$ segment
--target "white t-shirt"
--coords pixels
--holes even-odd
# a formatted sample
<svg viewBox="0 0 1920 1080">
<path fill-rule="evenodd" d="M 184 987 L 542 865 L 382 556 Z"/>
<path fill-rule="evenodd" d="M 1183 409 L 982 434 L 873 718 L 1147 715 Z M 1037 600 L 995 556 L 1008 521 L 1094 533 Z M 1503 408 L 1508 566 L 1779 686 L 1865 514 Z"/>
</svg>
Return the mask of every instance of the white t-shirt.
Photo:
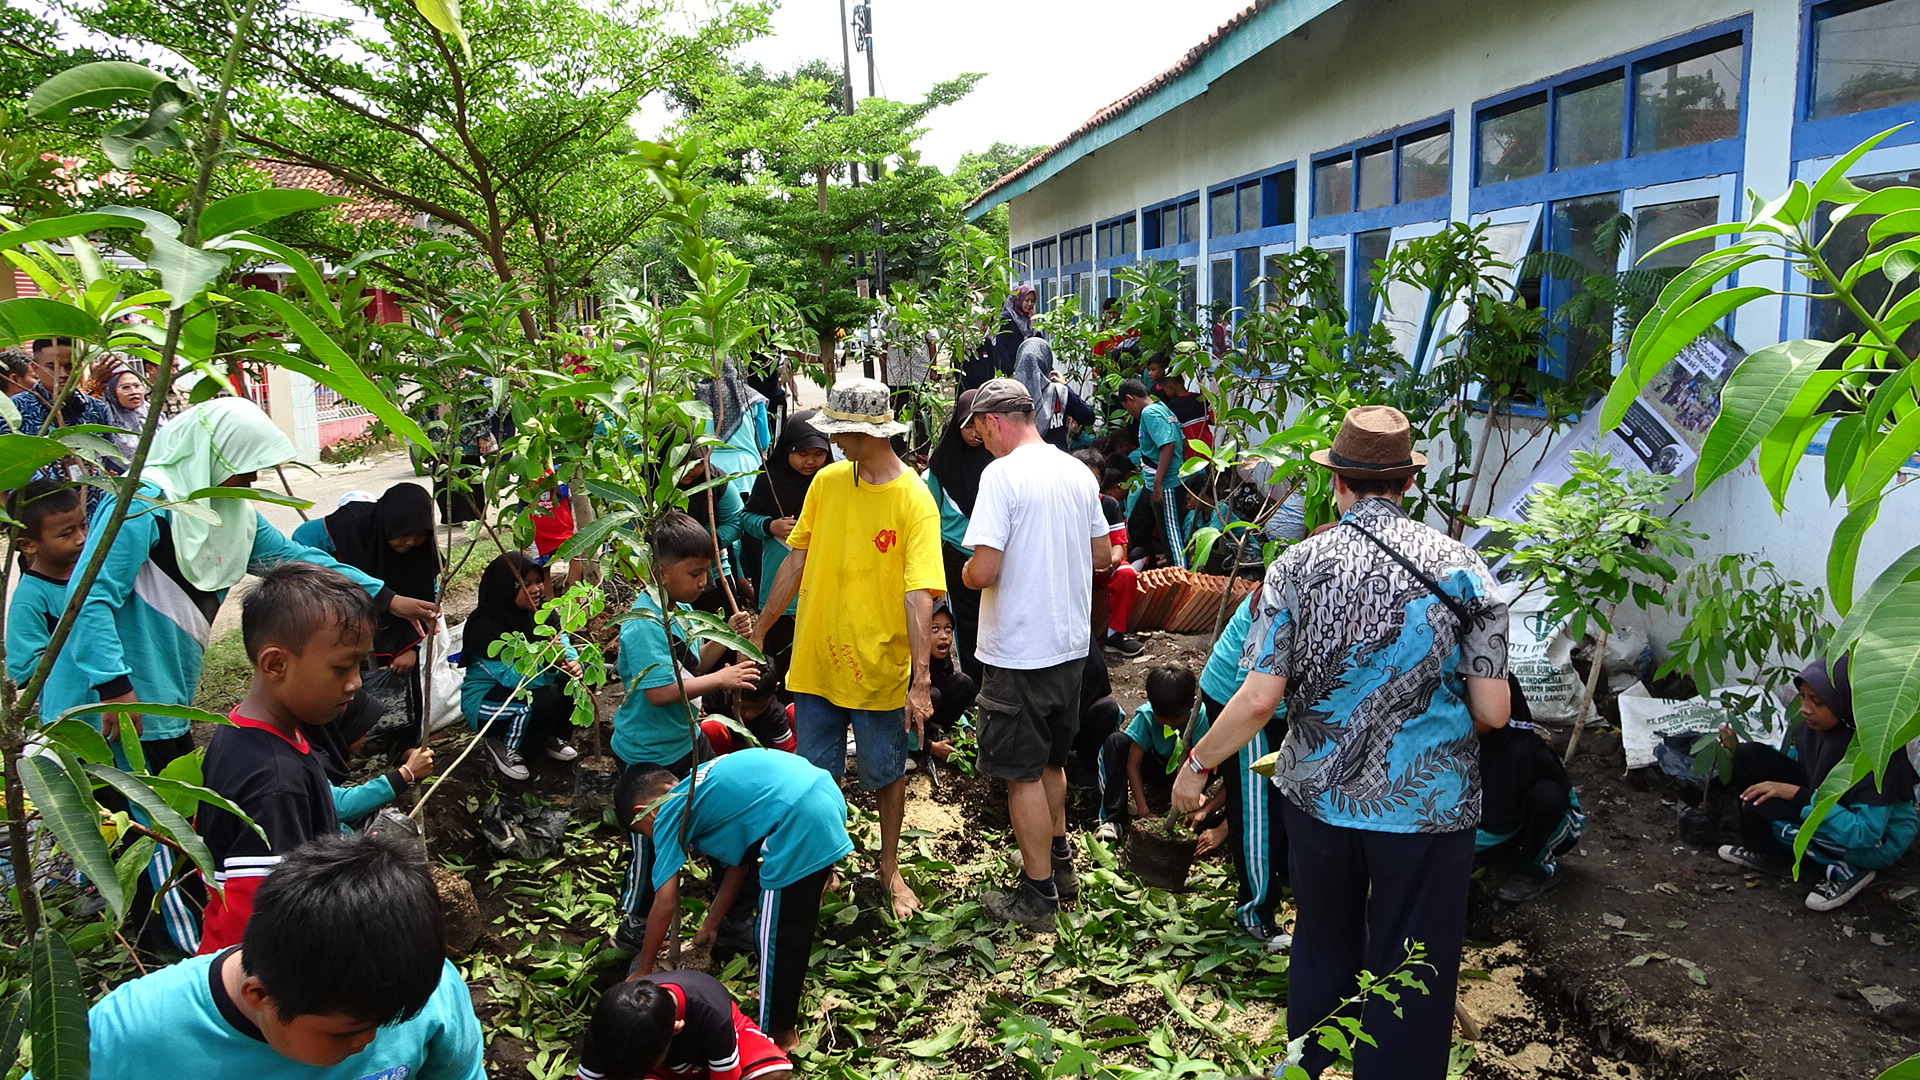
<svg viewBox="0 0 1920 1080">
<path fill-rule="evenodd" d="M 1091 470 L 1066 453 L 1044 442 L 1022 446 L 986 466 L 964 542 L 967 547 L 988 546 L 1004 553 L 997 583 L 982 591 L 976 652 L 983 664 L 1029 671 L 1086 657 L 1090 644 L 1092 569 L 1091 537 L 1106 538 L 1108 527 Z"/>
</svg>

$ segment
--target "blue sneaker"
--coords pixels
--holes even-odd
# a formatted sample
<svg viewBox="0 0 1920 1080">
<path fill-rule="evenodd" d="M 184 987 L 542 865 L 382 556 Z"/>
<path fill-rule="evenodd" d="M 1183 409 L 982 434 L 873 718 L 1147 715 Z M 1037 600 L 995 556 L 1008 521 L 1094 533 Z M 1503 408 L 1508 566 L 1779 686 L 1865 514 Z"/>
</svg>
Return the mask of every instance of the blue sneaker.
<svg viewBox="0 0 1920 1080">
<path fill-rule="evenodd" d="M 1844 863 L 1827 865 L 1825 878 L 1818 882 L 1806 898 L 1805 903 L 1810 910 L 1823 912 L 1834 910 L 1846 904 L 1875 880 L 1876 874 L 1873 870 L 1861 870 Z"/>
</svg>

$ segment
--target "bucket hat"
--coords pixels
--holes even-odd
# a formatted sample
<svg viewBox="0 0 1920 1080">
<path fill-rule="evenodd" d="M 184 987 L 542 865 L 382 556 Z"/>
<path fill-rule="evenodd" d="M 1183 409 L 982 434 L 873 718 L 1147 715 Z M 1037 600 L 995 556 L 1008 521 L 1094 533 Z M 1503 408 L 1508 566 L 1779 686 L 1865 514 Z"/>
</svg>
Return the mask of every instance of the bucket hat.
<svg viewBox="0 0 1920 1080">
<path fill-rule="evenodd" d="M 1371 405 L 1356 407 L 1346 414 L 1330 448 L 1311 452 L 1310 459 L 1337 474 L 1353 477 L 1395 479 L 1415 474 L 1427 465 L 1427 456 L 1413 450 L 1409 421 L 1401 411 L 1389 406 Z"/>
<path fill-rule="evenodd" d="M 890 404 L 889 389 L 884 383 L 871 379 L 859 378 L 838 383 L 830 389 L 826 404 L 811 423 L 814 430 L 827 434 L 861 433 L 884 438 L 908 431 L 908 424 L 896 421 Z"/>
</svg>

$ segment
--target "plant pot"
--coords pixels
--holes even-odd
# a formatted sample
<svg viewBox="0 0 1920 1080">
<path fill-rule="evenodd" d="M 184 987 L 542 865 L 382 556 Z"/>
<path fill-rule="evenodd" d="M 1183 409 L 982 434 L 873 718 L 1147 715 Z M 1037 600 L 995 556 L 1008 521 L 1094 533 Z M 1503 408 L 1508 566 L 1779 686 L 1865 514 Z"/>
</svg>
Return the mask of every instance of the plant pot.
<svg viewBox="0 0 1920 1080">
<path fill-rule="evenodd" d="M 1172 838 L 1162 835 L 1153 828 L 1136 825 L 1131 830 L 1124 854 L 1127 867 L 1148 885 L 1178 892 L 1185 890 L 1189 872 L 1196 855 L 1198 837 Z"/>
<path fill-rule="evenodd" d="M 574 806 L 584 812 L 586 817 L 598 816 L 612 801 L 614 791 L 621 773 L 619 761 L 609 755 L 584 757 L 576 761 L 573 774 L 574 786 Z"/>
</svg>

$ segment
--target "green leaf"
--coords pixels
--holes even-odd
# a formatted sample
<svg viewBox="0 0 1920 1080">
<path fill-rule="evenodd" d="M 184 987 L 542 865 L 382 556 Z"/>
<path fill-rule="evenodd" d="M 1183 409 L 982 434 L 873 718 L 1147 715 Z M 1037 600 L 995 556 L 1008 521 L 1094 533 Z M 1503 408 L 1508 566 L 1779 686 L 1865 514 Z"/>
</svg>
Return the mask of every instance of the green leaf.
<svg viewBox="0 0 1920 1080">
<path fill-rule="evenodd" d="M 29 992 L 23 988 L 0 1003 L 0 1075 L 10 1075 L 17 1058 L 19 1046 L 26 1029 L 30 1013 Z"/>
<path fill-rule="evenodd" d="M 1857 412 L 1838 419 L 1829 433 L 1824 456 L 1825 486 L 1830 501 L 1836 499 L 1859 463 L 1859 456 L 1866 434 L 1865 416 Z"/>
<path fill-rule="evenodd" d="M 1721 395 L 1722 410 L 1707 434 L 1696 469 L 1696 490 L 1703 490 L 1716 479 L 1741 464 L 1767 434 L 1775 428 L 1812 373 L 1820 368 L 1837 346 L 1831 343 L 1796 339 L 1759 349 L 1742 360 L 1730 375 Z M 1721 297 L 1744 291 L 1736 289 L 1715 295 Z"/>
<path fill-rule="evenodd" d="M 267 839 L 262 829 L 237 804 L 208 788 L 160 777 L 143 777 L 147 785 L 178 813 L 187 816 L 198 812 L 199 804 L 204 803 L 229 813 L 246 825 L 264 841 Z"/>
<path fill-rule="evenodd" d="M 210 285 L 230 264 L 225 255 L 186 245 L 177 238 L 150 230 L 145 235 L 152 247 L 147 261 L 149 268 L 160 273 L 162 287 L 170 294 L 167 310 L 176 310 L 184 307 Z"/>
<path fill-rule="evenodd" d="M 282 319 L 319 363 L 314 363 L 284 350 L 273 350 L 268 353 L 276 364 L 299 371 L 351 401 L 367 408 L 393 432 L 426 449 L 432 449 L 431 440 L 417 422 L 392 403 L 341 348 L 304 312 L 283 296 L 264 290 L 251 290 L 247 302 L 271 308 Z"/>
<path fill-rule="evenodd" d="M 41 1080 L 90 1080 L 88 1003 L 81 991 L 77 963 L 68 943 L 58 934 L 42 930 L 27 947 L 31 985 L 28 1031 L 32 1039 L 34 1076 Z"/>
<path fill-rule="evenodd" d="M 1786 493 L 1793 477 L 1807 450 L 1823 425 L 1820 417 L 1795 417 L 1790 414 L 1761 441 L 1758 459 L 1759 475 L 1768 489 L 1777 513 L 1784 513 Z"/>
<path fill-rule="evenodd" d="M 461 0 L 413 0 L 416 10 L 438 31 L 454 38 L 461 48 L 463 55 L 468 61 L 472 60 L 467 35 L 461 20 Z"/>
<path fill-rule="evenodd" d="M 97 729 L 77 719 L 62 719 L 47 725 L 39 732 L 43 737 L 65 747 L 79 760 L 91 762 L 111 762 L 115 760 L 111 747 Z"/>
<path fill-rule="evenodd" d="M 593 557 L 616 529 L 635 519 L 637 515 L 633 511 L 617 510 L 603 515 L 579 530 L 556 550 L 554 558 L 559 564 L 576 557 Z"/>
<path fill-rule="evenodd" d="M 1859 199 L 1846 199 L 1842 190 L 1848 172 L 1873 148 L 1908 124 L 1902 124 L 1878 134 L 1858 145 L 1832 164 L 1811 187 L 1811 203 L 1816 206 L 1824 202 L 1859 201 Z"/>
<path fill-rule="evenodd" d="M 0 435 L 0 490 L 15 490 L 23 486 L 43 467 L 67 455 L 67 446 L 58 440 L 35 435 L 8 433 Z"/>
<path fill-rule="evenodd" d="M 30 243 L 56 239 L 71 239 L 109 228 L 143 228 L 145 223 L 142 219 L 125 214 L 102 212 L 91 212 L 44 219 L 0 235 L 0 250 L 18 248 Z"/>
<path fill-rule="evenodd" d="M 1835 531 L 1830 548 L 1828 560 L 1828 585 L 1830 593 L 1835 596 L 1852 596 L 1859 551 L 1865 534 L 1877 518 L 1881 502 L 1878 497 L 1850 510 Z"/>
<path fill-rule="evenodd" d="M 115 869 L 123 895 L 137 898 L 139 880 L 159 845 L 156 840 L 148 836 L 142 836 L 121 850 L 116 861 Z"/>
<path fill-rule="evenodd" d="M 1639 261 L 1643 262 L 1660 252 L 1700 240 L 1742 233 L 1750 227 L 1748 223 L 1736 221 L 1705 226 L 1671 238 L 1641 256 Z"/>
<path fill-rule="evenodd" d="M 1892 428 L 1879 437 L 1877 444 L 1872 444 L 1858 474 L 1848 484 L 1849 500 L 1855 503 L 1879 496 L 1920 447 L 1920 409 L 1916 409 Z"/>
<path fill-rule="evenodd" d="M 1755 286 L 1712 292 L 1714 286 L 1748 264 L 1769 260 L 1769 255 L 1752 253 L 1752 245 L 1736 245 L 1703 257 L 1667 284 L 1652 311 L 1642 320 L 1631 339 L 1624 368 L 1606 399 L 1599 424 L 1604 431 L 1617 426 L 1637 392 L 1675 355 L 1731 310 L 1758 296 L 1771 294 L 1772 290 Z"/>
<path fill-rule="evenodd" d="M 148 98 L 155 87 L 172 80 L 163 74 L 141 64 L 123 61 L 104 61 L 80 65 L 57 74 L 37 86 L 28 103 L 28 116 L 43 120 L 57 119 L 75 109 L 104 107 L 130 98 Z"/>
<path fill-rule="evenodd" d="M 1905 582 L 1895 587 L 1865 618 L 1849 669 L 1856 726 L 1854 747 L 1879 769 L 1883 770 L 1888 759 L 1914 737 L 1920 706 L 1920 629 L 1920 582 Z"/>
<path fill-rule="evenodd" d="M 98 808 L 90 793 L 80 790 L 57 755 L 43 754 L 21 758 L 18 773 L 27 793 L 58 842 L 61 850 L 71 857 L 79 870 L 95 883 L 116 920 L 125 917 L 126 899 L 119 889 L 114 874 L 114 863 L 100 832 Z"/>
<path fill-rule="evenodd" d="M 101 323 L 83 310 L 66 303 L 44 297 L 22 297 L 0 301 L 0 340 L 18 342 L 40 337 L 61 336 L 90 341 L 99 338 L 102 330 Z"/>
<path fill-rule="evenodd" d="M 240 232 L 226 237 L 209 246 L 226 251 L 250 251 L 269 256 L 290 268 L 305 289 L 307 302 L 319 309 L 335 327 L 344 325 L 343 316 L 331 300 L 325 281 L 309 259 L 295 249 L 252 233 Z"/>
<path fill-rule="evenodd" d="M 1875 1080 L 1920 1080 L 1920 1055 L 1916 1055 L 1894 1065 L 1879 1075 Z"/>
<path fill-rule="evenodd" d="M 87 764 L 86 772 L 104 781 L 151 816 L 153 827 L 180 845 L 181 849 L 210 880 L 218 868 L 209 850 L 184 815 L 178 812 L 144 780 L 107 765 Z"/>
<path fill-rule="evenodd" d="M 58 719 L 63 720 L 109 711 L 138 713 L 144 716 L 162 716 L 187 720 L 191 722 L 218 724 L 226 724 L 230 722 L 226 716 L 190 706 L 141 702 L 123 704 L 113 703 L 92 702 L 71 708 L 61 713 Z"/>
<path fill-rule="evenodd" d="M 329 195 L 309 189 L 272 188 L 247 192 L 221 199 L 207 206 L 200 219 L 200 235 L 206 238 L 252 229 L 290 214 L 350 203 L 350 199 Z"/>
<path fill-rule="evenodd" d="M 957 1047 L 965 1036 L 966 1028 L 965 1024 L 954 1024 L 927 1038 L 905 1045 L 902 1049 L 913 1056 L 921 1058 L 940 1058 Z"/>
</svg>

